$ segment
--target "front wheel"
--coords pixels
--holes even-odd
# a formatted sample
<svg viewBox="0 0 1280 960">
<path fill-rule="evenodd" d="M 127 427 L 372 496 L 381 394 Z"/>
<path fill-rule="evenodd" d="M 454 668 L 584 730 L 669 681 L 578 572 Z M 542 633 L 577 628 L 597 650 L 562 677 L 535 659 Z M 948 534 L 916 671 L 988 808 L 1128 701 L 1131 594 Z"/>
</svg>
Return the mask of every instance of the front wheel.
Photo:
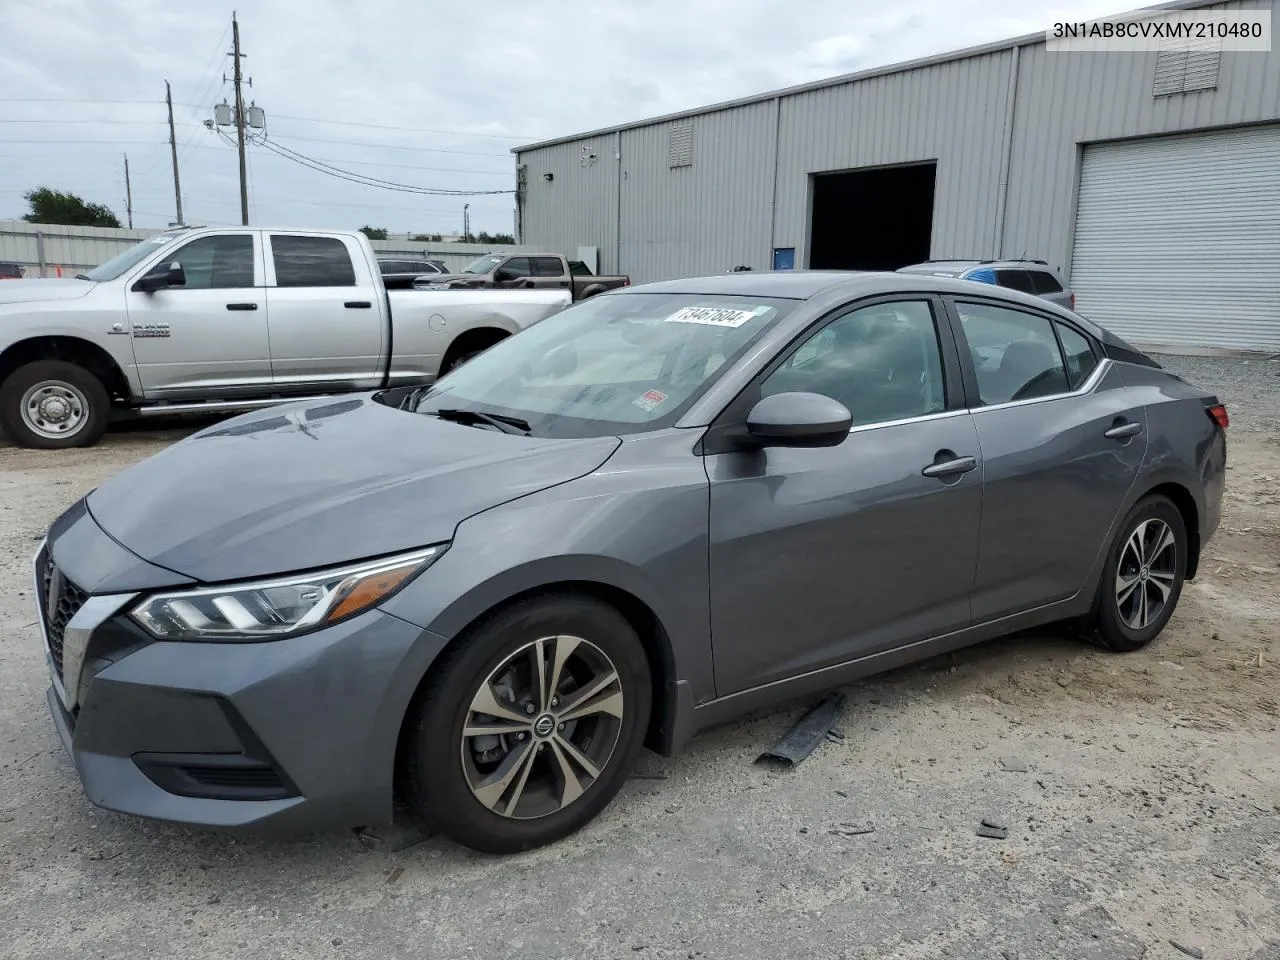
<svg viewBox="0 0 1280 960">
<path fill-rule="evenodd" d="M 1162 631 L 1175 610 L 1184 582 L 1188 556 L 1188 539 L 1183 517 L 1173 502 L 1161 495 L 1151 495 L 1138 502 L 1126 517 L 1111 548 L 1092 611 L 1078 626 L 1085 638 L 1107 649 L 1123 652 L 1133 651 L 1146 646 Z"/>
<path fill-rule="evenodd" d="M 0 385 L 0 425 L 11 440 L 23 447 L 43 449 L 55 449 L 94 445 L 105 432 L 110 416 L 110 398 L 102 382 L 91 372 L 73 363 L 59 360 L 37 360 L 17 368 Z"/>
<path fill-rule="evenodd" d="M 613 607 L 586 596 L 566 594 L 533 599 L 502 610 L 473 629 L 437 669 L 415 704 L 405 756 L 412 805 L 427 821 L 467 847 L 502 855 L 544 845 L 574 832 L 595 817 L 621 788 L 641 748 L 651 711 L 650 671 L 643 645 L 629 623 Z"/>
</svg>

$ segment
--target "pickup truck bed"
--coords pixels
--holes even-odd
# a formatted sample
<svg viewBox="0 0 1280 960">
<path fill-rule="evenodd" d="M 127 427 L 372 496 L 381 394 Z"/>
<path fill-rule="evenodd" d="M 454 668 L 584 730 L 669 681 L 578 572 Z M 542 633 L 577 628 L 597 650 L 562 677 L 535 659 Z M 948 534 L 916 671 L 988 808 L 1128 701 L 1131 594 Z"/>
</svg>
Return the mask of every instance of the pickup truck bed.
<svg viewBox="0 0 1280 960">
<path fill-rule="evenodd" d="M 49 448 L 92 445 L 114 417 L 210 410 L 242 410 L 321 395 L 427 383 L 500 340 L 569 305 L 572 294 L 566 289 L 386 290 L 369 241 L 361 233 L 246 228 L 182 228 L 150 238 L 77 279 L 28 280 L 0 286 L 0 428 L 14 443 Z"/>
<path fill-rule="evenodd" d="M 506 255 L 491 255 L 479 258 L 459 273 L 420 278 L 417 286 L 432 288 L 447 288 L 548 289 L 569 291 L 574 302 L 617 288 L 630 285 L 629 276 L 595 276 L 582 261 L 570 261 L 560 254 L 540 253 L 517 253 Z"/>
</svg>

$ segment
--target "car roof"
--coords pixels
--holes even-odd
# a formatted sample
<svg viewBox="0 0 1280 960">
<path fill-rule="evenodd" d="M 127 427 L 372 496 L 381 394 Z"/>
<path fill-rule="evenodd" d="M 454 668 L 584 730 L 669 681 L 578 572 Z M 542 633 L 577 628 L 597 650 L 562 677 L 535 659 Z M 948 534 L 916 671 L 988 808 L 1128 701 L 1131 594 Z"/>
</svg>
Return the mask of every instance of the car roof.
<svg viewBox="0 0 1280 960">
<path fill-rule="evenodd" d="M 1036 270 L 1057 273 L 1046 262 L 1038 260 L 1015 259 L 994 260 L 962 259 L 928 261 L 899 268 L 898 272 L 916 274 L 958 275 L 979 266 L 1001 269 L 1019 269 Z"/>
<path fill-rule="evenodd" d="M 835 302 L 883 294 L 906 293 L 926 293 L 949 294 L 1005 301 L 1041 312 L 1055 313 L 1071 320 L 1097 338 L 1118 342 L 1114 336 L 1086 318 L 1039 296 L 989 284 L 926 273 L 895 271 L 771 271 L 767 272 L 744 272 L 662 281 L 617 289 L 600 296 L 630 296 L 651 293 L 735 296 Z"/>
</svg>

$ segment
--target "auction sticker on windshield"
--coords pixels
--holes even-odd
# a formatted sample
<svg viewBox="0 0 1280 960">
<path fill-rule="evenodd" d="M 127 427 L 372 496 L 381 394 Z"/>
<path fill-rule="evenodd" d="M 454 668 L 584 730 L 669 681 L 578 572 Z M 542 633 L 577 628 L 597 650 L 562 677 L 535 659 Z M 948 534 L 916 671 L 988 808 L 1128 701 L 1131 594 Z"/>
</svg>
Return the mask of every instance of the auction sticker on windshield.
<svg viewBox="0 0 1280 960">
<path fill-rule="evenodd" d="M 667 395 L 655 389 L 650 389 L 643 394 L 632 403 L 637 406 L 646 411 L 652 411 L 667 399 Z"/>
<path fill-rule="evenodd" d="M 773 308 L 766 306 L 760 306 L 751 311 L 720 307 L 692 306 L 683 308 L 665 318 L 667 322 L 692 323 L 720 327 L 737 328 L 755 318 L 763 315 Z"/>
</svg>

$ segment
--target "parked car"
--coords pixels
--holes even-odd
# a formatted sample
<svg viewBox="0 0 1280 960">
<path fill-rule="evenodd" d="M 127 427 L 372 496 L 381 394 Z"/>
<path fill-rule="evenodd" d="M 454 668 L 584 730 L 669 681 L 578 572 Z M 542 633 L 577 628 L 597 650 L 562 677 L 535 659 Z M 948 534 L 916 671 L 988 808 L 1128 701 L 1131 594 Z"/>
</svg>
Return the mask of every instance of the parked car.
<svg viewBox="0 0 1280 960">
<path fill-rule="evenodd" d="M 191 228 L 171 230 L 142 242 L 76 279 L 32 280 L 0 288 L 0 427 L 11 440 L 25 446 L 50 448 L 91 445 L 100 438 L 112 416 L 243 409 L 289 402 L 296 398 L 428 382 L 504 338 L 570 303 L 564 290 L 458 291 L 428 298 L 412 291 L 386 291 L 368 239 L 358 232 Z"/>
<path fill-rule="evenodd" d="M 1135 651 L 1164 628 L 1221 517 L 1228 415 L 1217 397 L 1170 374 L 1116 336 L 1040 298 L 918 274 L 751 273 L 650 284 L 589 299 L 514 335 L 434 384 L 253 412 L 198 433 L 107 481 L 55 521 L 34 562 L 50 674 L 50 713 L 93 802 L 113 810 L 193 824 L 287 828 L 377 824 L 390 819 L 397 783 L 411 808 L 465 845 L 501 854 L 563 838 L 601 812 L 625 780 L 643 744 L 671 754 L 704 726 L 1002 634 L 1064 620 L 1108 650 Z M 965 340 L 1002 356 L 975 370 Z"/>
<path fill-rule="evenodd" d="M 385 286 L 389 289 L 401 289 L 411 287 L 421 278 L 432 278 L 448 273 L 448 268 L 444 261 L 432 259 L 396 257 L 378 255 L 378 264 Z"/>
<path fill-rule="evenodd" d="M 21 265 L 17 263 L 11 262 L 0 261 L 0 280 L 17 279 L 23 279 L 25 275 L 25 268 Z"/>
<path fill-rule="evenodd" d="M 1013 260 L 946 260 L 930 261 L 901 268 L 898 272 L 952 277 L 991 284 L 1038 296 L 1074 311 L 1075 296 L 1059 272 L 1051 267 L 1043 260 Z"/>
<path fill-rule="evenodd" d="M 422 279 L 415 285 L 436 288 L 471 288 L 484 287 L 570 290 L 574 301 L 582 300 L 610 290 L 631 285 L 627 276 L 594 276 L 585 263 L 555 254 L 522 254 L 489 255 L 477 259 L 460 273 Z"/>
</svg>

